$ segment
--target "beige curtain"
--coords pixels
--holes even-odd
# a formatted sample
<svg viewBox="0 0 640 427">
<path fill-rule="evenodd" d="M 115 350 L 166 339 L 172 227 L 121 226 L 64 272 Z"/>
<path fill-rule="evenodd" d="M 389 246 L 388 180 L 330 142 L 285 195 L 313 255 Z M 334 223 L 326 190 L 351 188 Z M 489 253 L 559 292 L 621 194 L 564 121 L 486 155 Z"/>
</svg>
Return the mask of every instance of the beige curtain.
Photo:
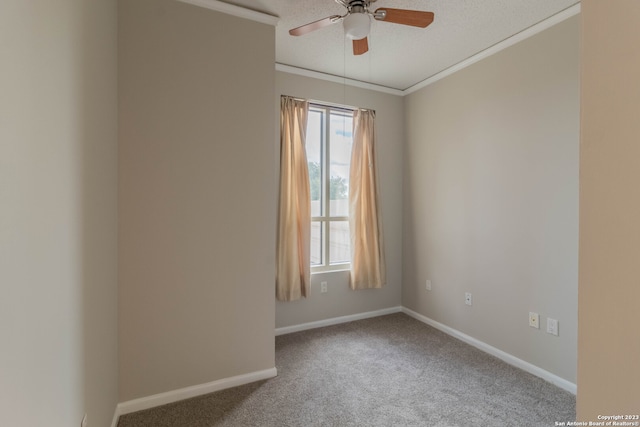
<svg viewBox="0 0 640 427">
<path fill-rule="evenodd" d="M 296 300 L 309 295 L 310 272 L 310 193 L 305 144 L 305 138 L 308 110 L 308 102 L 282 96 L 281 101 L 281 124 L 280 189 L 278 220 L 276 263 L 276 296 L 278 300 L 285 301 Z"/>
<path fill-rule="evenodd" d="M 351 160 L 349 188 L 351 249 L 351 263 L 350 286 L 353 289 L 381 288 L 386 282 L 386 274 L 381 215 L 379 204 L 376 157 L 375 152 L 375 112 L 370 110 L 358 110 L 354 112 L 353 129 L 353 144 Z"/>
</svg>

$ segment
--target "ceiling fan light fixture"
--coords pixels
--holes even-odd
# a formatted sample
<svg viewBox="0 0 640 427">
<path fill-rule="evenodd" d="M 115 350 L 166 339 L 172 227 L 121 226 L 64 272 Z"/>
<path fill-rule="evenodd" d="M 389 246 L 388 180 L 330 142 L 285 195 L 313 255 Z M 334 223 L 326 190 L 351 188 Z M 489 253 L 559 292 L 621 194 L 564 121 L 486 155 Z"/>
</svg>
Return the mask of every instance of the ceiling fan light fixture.
<svg viewBox="0 0 640 427">
<path fill-rule="evenodd" d="M 359 40 L 364 38 L 369 35 L 370 29 L 371 24 L 369 15 L 365 13 L 352 13 L 343 19 L 343 24 L 344 28 L 346 37 L 353 40 Z"/>
</svg>

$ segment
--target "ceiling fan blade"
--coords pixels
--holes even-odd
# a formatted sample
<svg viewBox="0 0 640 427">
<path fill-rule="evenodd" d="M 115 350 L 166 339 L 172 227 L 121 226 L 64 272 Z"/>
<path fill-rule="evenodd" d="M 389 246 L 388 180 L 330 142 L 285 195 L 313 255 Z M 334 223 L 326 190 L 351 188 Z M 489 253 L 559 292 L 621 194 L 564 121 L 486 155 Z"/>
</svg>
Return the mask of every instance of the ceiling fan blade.
<svg viewBox="0 0 640 427">
<path fill-rule="evenodd" d="M 295 36 L 301 36 L 330 25 L 340 21 L 342 17 L 339 15 L 335 15 L 316 21 L 312 22 L 296 28 L 290 30 L 288 34 Z"/>
<path fill-rule="evenodd" d="M 400 24 L 424 28 L 431 24 L 434 19 L 434 12 L 428 12 L 402 9 L 384 8 L 380 8 L 375 11 L 374 16 L 375 19 L 382 21 Z"/>
<path fill-rule="evenodd" d="M 368 50 L 368 41 L 366 36 L 365 38 L 358 40 L 353 40 L 353 51 L 354 55 L 361 55 L 367 52 Z"/>
</svg>

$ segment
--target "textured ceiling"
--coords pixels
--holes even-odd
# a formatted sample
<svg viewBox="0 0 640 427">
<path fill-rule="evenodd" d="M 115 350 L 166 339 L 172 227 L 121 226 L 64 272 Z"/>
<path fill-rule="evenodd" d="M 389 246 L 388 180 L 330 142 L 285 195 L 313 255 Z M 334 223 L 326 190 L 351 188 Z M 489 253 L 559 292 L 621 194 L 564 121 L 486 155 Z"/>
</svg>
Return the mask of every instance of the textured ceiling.
<svg viewBox="0 0 640 427">
<path fill-rule="evenodd" d="M 369 52 L 361 56 L 352 55 L 351 42 L 345 39 L 342 24 L 338 23 L 303 36 L 295 37 L 289 35 L 288 30 L 331 15 L 343 15 L 346 9 L 332 0 L 229 0 L 225 2 L 281 17 L 276 29 L 276 62 L 282 64 L 353 79 L 395 89 L 404 90 L 556 14 L 579 2 L 579 0 L 379 0 L 371 4 L 370 10 L 385 7 L 431 11 L 435 14 L 435 22 L 425 29 L 373 21 L 369 41 Z"/>
</svg>

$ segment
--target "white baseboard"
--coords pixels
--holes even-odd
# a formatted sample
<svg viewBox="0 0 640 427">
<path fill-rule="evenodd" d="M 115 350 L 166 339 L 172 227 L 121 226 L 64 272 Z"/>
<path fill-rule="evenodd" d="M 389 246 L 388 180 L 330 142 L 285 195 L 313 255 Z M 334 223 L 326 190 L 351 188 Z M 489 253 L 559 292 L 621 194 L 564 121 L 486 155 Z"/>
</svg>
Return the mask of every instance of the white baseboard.
<svg viewBox="0 0 640 427">
<path fill-rule="evenodd" d="M 111 427 L 117 427 L 118 422 L 120 414 L 119 411 L 118 406 L 116 406 L 113 417 L 111 425 Z"/>
<path fill-rule="evenodd" d="M 576 394 L 578 388 L 575 384 L 547 371 L 452 328 L 420 314 L 406 307 L 398 306 L 390 308 L 333 318 L 291 326 L 278 328 L 274 331 L 276 336 L 301 331 L 344 323 L 396 313 L 402 312 L 422 322 L 523 370 L 541 378 L 571 393 Z M 277 375 L 276 367 L 269 369 L 223 379 L 203 384 L 180 389 L 119 403 L 116 407 L 111 427 L 117 426 L 119 416 L 138 411 L 186 399 L 193 397 L 274 377 Z"/>
<path fill-rule="evenodd" d="M 405 307 L 402 307 L 402 312 L 449 335 L 477 348 L 502 360 L 507 363 L 541 378 L 575 395 L 577 391 L 577 386 L 573 383 L 532 364 L 503 351 L 463 333 L 455 329 L 440 323 Z"/>
<path fill-rule="evenodd" d="M 381 316 L 389 314 L 398 313 L 403 311 L 403 307 L 398 306 L 389 308 L 350 315 L 338 317 L 296 325 L 278 328 L 275 329 L 275 334 L 276 336 L 312 329 L 339 324 L 359 320 Z"/>
<path fill-rule="evenodd" d="M 222 379 L 207 383 L 188 387 L 153 395 L 124 402 L 118 404 L 116 410 L 113 421 L 117 423 L 117 418 L 122 415 L 194 397 L 262 380 L 272 378 L 277 376 L 277 372 L 276 367 L 264 370 Z M 115 427 L 115 423 L 111 425 Z"/>
</svg>

